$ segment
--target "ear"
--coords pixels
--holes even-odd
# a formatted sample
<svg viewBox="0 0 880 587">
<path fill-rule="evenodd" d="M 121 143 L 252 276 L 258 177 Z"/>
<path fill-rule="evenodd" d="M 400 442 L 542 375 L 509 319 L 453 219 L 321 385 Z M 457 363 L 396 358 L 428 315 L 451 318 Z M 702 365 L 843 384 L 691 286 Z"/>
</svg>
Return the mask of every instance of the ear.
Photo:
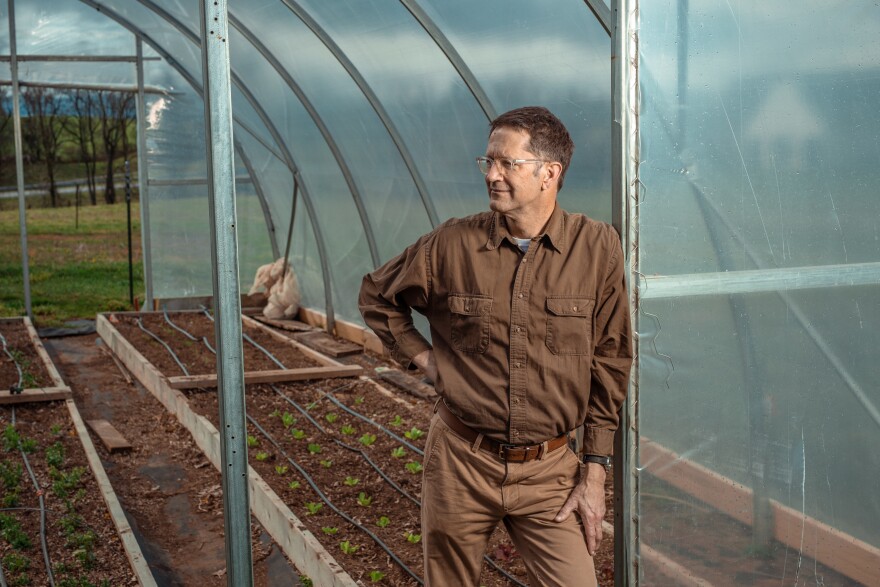
<svg viewBox="0 0 880 587">
<path fill-rule="evenodd" d="M 544 165 L 544 170 L 542 174 L 542 189 L 545 190 L 553 188 L 558 190 L 558 181 L 562 171 L 562 165 L 558 162 L 551 162 Z"/>
</svg>

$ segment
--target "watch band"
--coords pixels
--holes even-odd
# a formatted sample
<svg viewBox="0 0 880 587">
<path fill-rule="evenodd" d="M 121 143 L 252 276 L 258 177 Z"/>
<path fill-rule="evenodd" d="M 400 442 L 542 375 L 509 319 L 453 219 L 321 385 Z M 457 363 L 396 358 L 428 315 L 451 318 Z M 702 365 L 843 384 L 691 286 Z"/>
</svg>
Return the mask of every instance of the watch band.
<svg viewBox="0 0 880 587">
<path fill-rule="evenodd" d="M 611 469 L 612 459 L 610 456 L 594 455 L 586 454 L 582 456 L 582 461 L 584 464 L 589 463 L 596 463 L 604 466 L 607 472 Z"/>
</svg>

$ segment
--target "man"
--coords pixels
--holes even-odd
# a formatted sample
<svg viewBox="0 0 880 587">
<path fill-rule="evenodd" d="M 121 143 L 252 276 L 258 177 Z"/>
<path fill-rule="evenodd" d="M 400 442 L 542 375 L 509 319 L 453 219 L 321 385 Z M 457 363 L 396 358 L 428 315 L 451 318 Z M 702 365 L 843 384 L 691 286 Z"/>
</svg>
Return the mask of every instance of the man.
<svg viewBox="0 0 880 587">
<path fill-rule="evenodd" d="M 420 367 L 433 382 L 440 397 L 426 442 L 422 497 L 422 522 L 426 583 L 434 587 L 477 585 L 487 541 L 499 521 L 503 521 L 527 567 L 531 585 L 597 585 L 592 558 L 601 539 L 606 470 L 632 361 L 630 324 L 622 251 L 617 233 L 611 226 L 562 210 L 555 201 L 575 148 L 563 124 L 545 108 L 525 107 L 503 114 L 491 122 L 487 153 L 476 161 L 486 178 L 491 211 L 445 222 L 363 280 L 359 303 L 365 320 L 404 367 Z M 567 445 L 574 429 L 585 423 L 584 448 L 585 467 Z M 424 313 L 430 323 L 433 346 L 412 326 L 411 309 Z"/>
</svg>

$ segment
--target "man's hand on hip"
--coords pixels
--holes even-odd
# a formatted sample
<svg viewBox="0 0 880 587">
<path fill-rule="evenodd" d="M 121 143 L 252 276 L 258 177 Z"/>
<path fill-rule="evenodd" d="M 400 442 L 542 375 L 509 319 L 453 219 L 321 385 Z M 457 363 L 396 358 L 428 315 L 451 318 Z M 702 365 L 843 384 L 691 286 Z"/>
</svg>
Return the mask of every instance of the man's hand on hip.
<svg viewBox="0 0 880 587">
<path fill-rule="evenodd" d="M 412 363 L 418 367 L 432 383 L 435 383 L 437 379 L 437 369 L 433 350 L 427 350 L 421 352 L 412 359 Z"/>
<path fill-rule="evenodd" d="M 603 534 L 602 523 L 606 509 L 604 485 L 606 476 L 605 468 L 601 465 L 594 463 L 588 463 L 578 484 L 572 491 L 569 497 L 555 518 L 556 523 L 564 521 L 576 510 L 583 522 L 585 537 L 590 555 L 595 556 Z"/>
</svg>

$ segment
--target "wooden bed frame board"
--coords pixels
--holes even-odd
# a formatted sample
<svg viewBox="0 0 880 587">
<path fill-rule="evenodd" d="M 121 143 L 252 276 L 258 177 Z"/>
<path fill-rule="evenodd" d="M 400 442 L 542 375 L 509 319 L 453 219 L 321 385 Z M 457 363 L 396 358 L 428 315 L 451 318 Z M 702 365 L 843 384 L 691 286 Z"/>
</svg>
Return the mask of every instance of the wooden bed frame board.
<svg viewBox="0 0 880 587">
<path fill-rule="evenodd" d="M 65 384 L 50 358 L 29 318 L 25 316 L 14 318 L 0 318 L 0 323 L 23 322 L 32 344 L 41 360 L 53 384 L 51 387 L 23 389 L 21 393 L 13 394 L 8 390 L 0 390 L 0 405 L 14 404 L 31 402 L 48 401 L 67 399 L 72 397 L 72 393 L 69 387 Z"/>
<path fill-rule="evenodd" d="M 774 521 L 774 538 L 848 577 L 867 585 L 876 583 L 880 567 L 880 549 L 873 546 L 774 500 L 770 500 Z M 646 472 L 693 496 L 707 504 L 746 525 L 752 525 L 753 490 L 681 456 L 642 436 L 640 440 L 640 461 L 651 465 L 645 468 Z"/>
<path fill-rule="evenodd" d="M 253 468 L 248 467 L 251 510 L 258 520 L 299 570 L 311 577 L 315 584 L 330 587 L 357 587 L 355 581 L 349 576 L 306 527 L 290 510 Z M 221 471 L 220 434 L 210 421 L 192 411 L 185 396 L 168 385 L 166 378 L 117 331 L 103 313 L 97 316 L 97 332 L 131 372 L 179 421 L 190 433 L 198 446 L 217 469 Z"/>
<path fill-rule="evenodd" d="M 142 587 L 156 587 L 156 583 L 151 571 L 108 478 L 81 416 L 72 399 L 66 399 L 66 404 L 75 428 L 85 451 L 90 466 L 103 497 L 132 568 L 139 582 Z"/>
</svg>

